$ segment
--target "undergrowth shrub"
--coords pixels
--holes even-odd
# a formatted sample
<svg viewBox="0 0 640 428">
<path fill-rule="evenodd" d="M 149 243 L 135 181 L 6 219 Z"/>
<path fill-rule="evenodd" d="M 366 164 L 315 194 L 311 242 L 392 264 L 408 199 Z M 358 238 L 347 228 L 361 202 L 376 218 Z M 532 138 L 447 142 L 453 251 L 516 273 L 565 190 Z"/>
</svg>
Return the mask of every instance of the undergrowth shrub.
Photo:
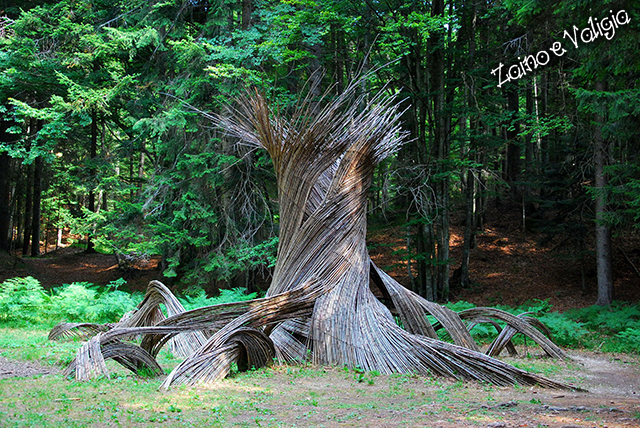
<svg viewBox="0 0 640 428">
<path fill-rule="evenodd" d="M 589 346 L 609 352 L 631 352 L 640 353 L 640 304 L 630 304 L 616 301 L 609 307 L 590 306 L 586 308 L 570 310 L 565 314 L 568 318 L 582 323 L 590 332 L 589 338 L 590 342 Z"/>
<path fill-rule="evenodd" d="M 605 332 L 614 334 L 628 328 L 640 328 L 640 305 L 630 305 L 615 301 L 609 308 L 604 307 L 594 306 L 581 309 L 575 309 L 567 312 L 567 317 L 584 323 L 589 328 L 593 330 L 597 329 Z"/>
<path fill-rule="evenodd" d="M 619 339 L 623 349 L 632 350 L 637 353 L 640 353 L 640 328 L 636 327 L 637 328 L 629 328 L 621 332 L 616 335 Z"/>
<path fill-rule="evenodd" d="M 537 317 L 552 331 L 554 343 L 561 346 L 570 347 L 584 347 L 586 343 L 584 339 L 589 332 L 581 323 L 569 319 L 564 315 L 557 312 L 548 312 Z"/>
<path fill-rule="evenodd" d="M 0 321 L 7 323 L 34 323 L 41 320 L 42 314 L 41 310 L 48 301 L 48 297 L 38 280 L 30 276 L 23 278 L 14 278 L 5 280 L 0 286 Z"/>
<path fill-rule="evenodd" d="M 201 307 L 219 304 L 250 300 L 257 298 L 257 293 L 245 294 L 244 288 L 235 288 L 233 289 L 224 289 L 220 290 L 220 296 L 208 298 L 206 292 L 201 289 L 189 296 L 179 297 L 180 301 L 187 311 Z"/>
<path fill-rule="evenodd" d="M 95 302 L 97 291 L 90 288 L 91 284 L 86 282 L 75 282 L 77 283 L 65 284 L 55 290 L 51 300 L 51 304 L 49 310 L 53 317 L 58 317 L 62 316 L 71 322 L 76 322 L 80 321 L 87 322 L 94 322 L 95 318 L 94 314 L 95 308 L 92 307 Z"/>
<path fill-rule="evenodd" d="M 7 279 L 0 284 L 0 324 L 20 326 L 38 324 L 48 327 L 60 321 L 105 323 L 118 321 L 125 313 L 134 309 L 142 299 L 142 295 L 126 293 L 117 289 L 126 282 L 122 279 L 111 282 L 104 287 L 98 287 L 86 282 L 66 284 L 47 293 L 38 280 L 32 277 Z M 534 300 L 515 308 L 504 306 L 498 307 L 514 314 L 526 312 L 537 317 L 549 327 L 557 344 L 566 347 L 597 349 L 610 352 L 631 352 L 640 353 L 640 304 L 627 304 L 615 302 L 608 308 L 593 306 L 560 313 L 551 311 L 551 306 L 547 300 Z M 256 299 L 257 293 L 246 294 L 242 288 L 223 289 L 218 297 L 209 298 L 201 289 L 179 298 L 186 310 L 218 304 Z M 481 343 L 488 343 L 496 337 L 497 332 L 494 326 L 487 322 L 473 326 L 471 333 L 475 340 Z M 457 312 L 476 306 L 468 302 L 461 301 L 445 305 Z M 522 335 L 517 335 L 514 342 L 522 342 Z M 444 332 L 441 338 L 450 340 Z M 434 317 L 429 317 L 431 322 L 435 322 Z"/>
<path fill-rule="evenodd" d="M 49 293 L 45 291 L 38 280 L 32 277 L 9 279 L 0 284 L 0 324 L 18 325 L 39 324 L 50 327 L 61 321 L 72 322 L 111 323 L 119 321 L 125 313 L 134 310 L 144 297 L 140 294 L 131 294 L 117 289 L 127 281 L 120 279 L 109 283 L 102 288 L 87 282 L 76 282 L 51 289 Z M 229 290 L 223 289 L 218 297 L 209 298 L 201 288 L 190 296 L 178 297 L 182 304 L 188 310 L 211 305 L 255 299 L 258 293 L 246 294 L 241 287 Z"/>
<path fill-rule="evenodd" d="M 85 282 L 76 282 L 69 284 L 65 284 L 61 287 L 53 290 L 48 310 L 52 318 L 63 319 L 70 322 L 80 322 L 103 323 L 116 322 L 127 312 L 135 309 L 141 298 L 132 294 L 117 290 L 118 285 L 124 281 L 113 281 L 102 291 L 91 283 Z"/>
</svg>

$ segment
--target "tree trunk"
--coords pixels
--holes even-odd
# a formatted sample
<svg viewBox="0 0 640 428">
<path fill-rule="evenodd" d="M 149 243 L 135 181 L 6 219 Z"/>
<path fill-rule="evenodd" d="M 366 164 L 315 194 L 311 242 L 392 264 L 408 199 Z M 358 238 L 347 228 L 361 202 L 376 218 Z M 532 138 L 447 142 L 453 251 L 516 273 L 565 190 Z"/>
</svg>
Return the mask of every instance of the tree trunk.
<svg viewBox="0 0 640 428">
<path fill-rule="evenodd" d="M 435 226 L 437 247 L 436 269 L 437 273 L 436 289 L 434 294 L 436 301 L 448 301 L 449 289 L 449 271 L 450 267 L 449 256 L 449 180 L 446 168 L 446 161 L 449 157 L 449 141 L 447 130 L 447 125 L 450 120 L 450 113 L 445 112 L 445 90 L 444 79 L 445 75 L 444 52 L 444 34 L 439 31 L 430 36 L 431 82 L 431 89 L 435 119 L 433 151 L 441 176 L 435 186 L 436 211 L 437 210 Z M 434 0 L 432 4 L 432 17 L 444 17 L 444 0 Z"/>
<path fill-rule="evenodd" d="M 27 165 L 25 168 L 25 180 L 26 192 L 24 214 L 24 231 L 22 252 L 23 256 L 28 254 L 29 246 L 31 241 L 32 229 L 32 223 L 31 221 L 33 209 L 33 177 L 34 165 Z"/>
<path fill-rule="evenodd" d="M 103 118 L 102 122 L 101 135 L 101 159 L 109 159 L 109 155 L 107 146 L 106 141 L 106 122 Z M 100 206 L 103 211 L 108 211 L 108 193 L 106 189 L 101 190 L 101 196 L 102 202 L 101 200 Z M 117 170 L 115 176 L 119 175 Z"/>
<path fill-rule="evenodd" d="M 474 211 L 476 194 L 475 189 L 475 175 L 473 167 L 469 166 L 463 176 L 465 200 L 465 223 L 461 267 L 460 265 L 459 285 L 465 288 L 470 285 L 469 271 L 470 253 L 474 243 L 475 229 L 475 215 Z M 468 145 L 466 149 L 466 158 L 467 162 L 475 161 L 475 134 L 477 130 L 476 109 L 476 90 L 475 81 L 472 77 L 468 82 L 465 81 L 465 99 L 469 113 L 463 117 L 464 129 L 468 131 Z M 465 35 L 468 42 L 468 50 L 469 54 L 464 68 L 471 71 L 475 66 L 477 8 L 477 4 L 474 2 L 464 10 L 463 26 L 466 30 Z"/>
<path fill-rule="evenodd" d="M 137 191 L 138 195 L 142 194 L 143 189 L 145 180 L 145 145 L 142 141 L 140 150 L 138 168 L 138 173 L 137 177 L 138 181 L 138 189 Z"/>
<path fill-rule="evenodd" d="M 96 213 L 95 198 L 96 200 L 95 190 L 97 179 L 97 171 L 95 163 L 97 156 L 98 126 L 97 110 L 93 107 L 91 114 L 92 118 L 90 130 L 91 135 L 90 144 L 90 186 L 88 206 L 88 210 L 92 213 Z M 87 235 L 87 244 L 85 252 L 88 253 L 94 253 L 96 252 L 92 238 L 92 234 L 90 231 Z"/>
<path fill-rule="evenodd" d="M 417 225 L 415 226 L 416 230 L 415 236 L 417 256 L 416 265 L 418 274 L 415 280 L 413 291 L 422 296 L 428 299 L 433 299 L 432 289 L 432 285 L 430 282 L 430 270 L 431 266 L 426 262 L 431 259 L 427 256 L 431 254 L 430 249 L 427 243 L 428 235 L 426 231 L 427 227 L 425 227 L 424 221 L 418 221 Z"/>
<path fill-rule="evenodd" d="M 11 216 L 10 207 L 11 203 L 10 196 L 10 176 L 11 178 L 10 170 L 11 160 L 9 156 L 5 151 L 0 154 L 0 218 L 0 250 L 9 252 L 11 246 L 10 242 L 11 230 Z M 4 120 L 0 119 L 0 141 L 4 142 L 8 141 L 9 134 L 5 132 L 8 125 Z"/>
<path fill-rule="evenodd" d="M 0 178 L 0 250 L 6 251 L 10 251 L 11 243 L 11 226 L 10 195 L 10 158 L 5 152 L 0 155 L 0 171 L 3 171 Z"/>
<path fill-rule="evenodd" d="M 596 305 L 607 306 L 611 304 L 613 300 L 613 275 L 611 245 L 611 230 L 606 220 L 607 206 L 607 198 L 606 194 L 607 178 L 605 171 L 606 161 L 608 150 L 608 144 L 602 137 L 601 131 L 605 118 L 600 115 L 596 115 L 596 126 L 594 132 L 594 151 L 596 200 L 595 201 L 596 223 L 596 250 L 598 294 Z M 605 82 L 598 82 L 596 85 L 596 90 L 601 92 L 605 91 Z"/>
<path fill-rule="evenodd" d="M 252 0 L 242 0 L 242 22 L 241 27 L 244 32 L 249 29 L 252 23 L 252 15 L 253 7 Z"/>
<path fill-rule="evenodd" d="M 24 225 L 22 211 L 24 203 L 24 199 L 26 194 L 25 181 L 23 178 L 22 173 L 23 168 L 20 162 L 16 161 L 15 160 L 13 169 L 15 172 L 14 199 L 12 214 L 12 219 L 13 227 L 15 230 L 15 240 L 12 244 L 12 251 L 17 251 L 17 248 L 22 248 L 22 236 L 24 232 Z"/>
<path fill-rule="evenodd" d="M 42 186 L 43 160 L 42 156 L 38 156 L 34 162 L 34 167 L 33 204 L 33 209 L 31 227 L 32 240 L 31 241 L 31 257 L 40 256 L 40 234 L 41 230 L 40 226 L 41 220 L 41 208 Z"/>
<path fill-rule="evenodd" d="M 470 253 L 472 248 L 473 236 L 475 233 L 475 227 L 474 222 L 475 218 L 474 213 L 475 183 L 475 176 L 472 168 L 468 168 L 466 172 L 465 195 L 465 222 L 464 237 L 462 255 L 462 260 L 460 270 L 460 285 L 464 288 L 468 287 L 470 283 L 469 271 Z"/>
<path fill-rule="evenodd" d="M 505 179 L 511 187 L 512 193 L 514 197 L 518 197 L 518 191 L 516 183 L 519 179 L 520 167 L 520 161 L 521 149 L 518 140 L 520 132 L 519 122 L 517 119 L 519 112 L 519 97 L 516 84 L 512 84 L 510 88 L 507 92 L 507 98 L 508 110 L 510 114 L 510 120 L 507 126 L 506 134 L 507 144 L 507 152 L 505 174 Z"/>
<path fill-rule="evenodd" d="M 533 137 L 532 133 L 529 132 L 525 138 L 525 161 L 524 170 L 526 183 L 523 190 L 525 202 L 528 204 L 531 196 L 531 186 L 529 182 L 535 174 L 535 166 L 534 162 L 535 156 L 536 141 Z M 529 118 L 534 117 L 535 112 L 534 107 L 534 101 L 533 86 L 536 85 L 535 77 L 532 83 L 526 86 L 526 113 Z"/>
<path fill-rule="evenodd" d="M 9 252 L 11 248 L 15 218 L 18 217 L 12 217 L 11 205 L 15 203 L 12 196 L 12 179 L 13 163 L 9 154 L 4 151 L 0 153 L 0 249 Z M 0 142 L 11 144 L 17 139 L 17 135 L 6 132 L 11 127 L 17 124 L 14 121 L 0 114 Z M 18 181 L 17 177 L 14 181 Z"/>
</svg>

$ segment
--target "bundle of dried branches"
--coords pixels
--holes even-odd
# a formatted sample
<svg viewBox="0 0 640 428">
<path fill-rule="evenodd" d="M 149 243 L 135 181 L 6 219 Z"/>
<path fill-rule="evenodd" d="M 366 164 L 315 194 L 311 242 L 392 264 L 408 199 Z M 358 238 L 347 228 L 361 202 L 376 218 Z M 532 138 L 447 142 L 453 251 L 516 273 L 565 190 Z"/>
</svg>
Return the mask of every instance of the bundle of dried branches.
<svg viewBox="0 0 640 428">
<path fill-rule="evenodd" d="M 251 145 L 266 149 L 272 158 L 278 182 L 280 209 L 280 236 L 277 261 L 272 282 L 265 298 L 247 302 L 213 306 L 185 312 L 166 287 L 154 281 L 138 311 L 115 326 L 93 328 L 100 333 L 83 346 L 69 370 L 80 380 L 103 372 L 104 359 L 111 356 L 133 370 L 143 366 L 156 368 L 150 360 L 166 342 L 173 341 L 175 350 L 187 357 L 165 380 L 163 387 L 184 383 L 210 382 L 225 377 L 234 361 L 242 367 L 265 365 L 274 358 L 288 362 L 311 359 L 314 363 L 343 365 L 387 373 L 422 373 L 491 382 L 498 385 L 537 384 L 557 388 L 570 387 L 521 370 L 479 352 L 462 318 L 475 322 L 499 320 L 507 323 L 489 352 L 496 356 L 505 346 L 513 350 L 510 340 L 516 331 L 531 336 L 550 356 L 565 357 L 564 353 L 536 328 L 532 320 L 493 310 L 479 310 L 464 313 L 462 317 L 407 290 L 371 262 L 365 243 L 367 194 L 376 165 L 399 147 L 405 136 L 399 126 L 400 112 L 393 97 L 359 95 L 360 81 L 355 81 L 337 97 L 330 98 L 327 92 L 320 101 L 306 97 L 290 112 L 274 111 L 263 96 L 256 92 L 241 99 L 231 116 L 218 118 L 228 132 Z M 141 346 L 129 345 L 129 355 L 119 341 L 133 335 L 144 335 Z M 436 330 L 445 327 L 455 344 L 439 341 Z M 390 300 L 386 307 L 370 290 L 375 286 Z M 161 302 L 167 307 L 168 317 L 164 318 L 158 309 Z M 59 328 L 54 335 L 69 335 L 69 329 Z M 398 314 L 404 329 L 396 323 L 392 310 Z M 426 315 L 434 316 L 439 322 L 432 326 Z"/>
</svg>

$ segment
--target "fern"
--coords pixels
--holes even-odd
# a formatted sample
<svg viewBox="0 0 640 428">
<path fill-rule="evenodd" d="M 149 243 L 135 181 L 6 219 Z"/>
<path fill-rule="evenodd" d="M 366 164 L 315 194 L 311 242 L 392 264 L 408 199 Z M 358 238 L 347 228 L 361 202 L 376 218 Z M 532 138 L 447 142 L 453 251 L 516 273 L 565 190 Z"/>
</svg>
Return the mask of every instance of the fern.
<svg viewBox="0 0 640 428">
<path fill-rule="evenodd" d="M 244 289 L 240 288 L 236 288 L 232 289 L 222 289 L 219 296 L 211 298 L 207 297 L 206 292 L 201 289 L 194 293 L 190 296 L 186 296 L 179 298 L 184 307 L 188 310 L 195 309 L 200 307 L 209 306 L 217 304 L 236 302 L 255 299 L 257 297 L 257 293 L 245 294 Z"/>
<path fill-rule="evenodd" d="M 121 280 L 109 284 L 104 292 L 100 292 L 98 288 L 87 282 L 77 282 L 65 285 L 53 291 L 49 312 L 52 318 L 74 322 L 93 322 L 98 323 L 117 322 L 126 312 L 134 310 L 140 300 L 134 295 L 118 290 L 111 290 L 122 284 Z"/>
<path fill-rule="evenodd" d="M 96 310 L 95 306 L 97 290 L 93 289 L 91 284 L 87 282 L 76 282 L 69 284 L 65 284 L 61 287 L 54 290 L 51 299 L 50 312 L 53 317 L 61 317 L 70 322 L 96 322 Z"/>
<path fill-rule="evenodd" d="M 640 354 L 640 325 L 633 328 L 628 328 L 625 330 L 618 333 L 617 336 L 625 347 L 626 352 L 633 351 Z"/>
<path fill-rule="evenodd" d="M 544 314 L 539 317 L 540 321 L 547 325 L 553 334 L 553 338 L 556 344 L 563 346 L 574 347 L 580 347 L 585 346 L 586 343 L 584 339 L 589 332 L 585 329 L 583 324 L 569 319 L 564 315 L 557 312 L 550 312 Z"/>
<path fill-rule="evenodd" d="M 577 321 L 583 322 L 585 326 L 591 330 L 609 334 L 616 334 L 630 327 L 640 326 L 640 305 L 630 305 L 619 302 L 615 302 L 608 308 L 594 305 L 586 308 L 576 310 L 572 310 L 567 313 L 568 317 Z"/>
<path fill-rule="evenodd" d="M 0 286 L 0 321 L 7 323 L 34 323 L 41 319 L 43 305 L 47 304 L 48 298 L 38 279 L 30 277 L 7 279 Z"/>
</svg>

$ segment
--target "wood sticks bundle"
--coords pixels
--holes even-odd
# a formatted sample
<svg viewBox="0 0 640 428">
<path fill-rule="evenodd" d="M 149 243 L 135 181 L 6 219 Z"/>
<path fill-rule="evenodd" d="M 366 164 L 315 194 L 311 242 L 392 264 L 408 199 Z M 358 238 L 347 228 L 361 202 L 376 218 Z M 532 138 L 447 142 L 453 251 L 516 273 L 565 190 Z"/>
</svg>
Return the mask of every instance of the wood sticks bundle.
<svg viewBox="0 0 640 428">
<path fill-rule="evenodd" d="M 267 150 L 272 158 L 278 182 L 280 213 L 280 236 L 277 262 L 272 282 L 265 298 L 184 311 L 170 291 L 159 282 L 153 281 L 137 312 L 120 323 L 106 327 L 81 327 L 83 331 L 97 334 L 80 349 L 68 371 L 82 380 L 104 372 L 104 359 L 111 355 L 133 370 L 145 366 L 157 371 L 154 356 L 169 341 L 174 351 L 187 358 L 164 380 L 163 386 L 215 381 L 227 375 L 233 362 L 240 367 L 263 366 L 276 359 L 282 362 L 311 361 L 318 364 L 345 365 L 388 374 L 397 372 L 431 374 L 489 382 L 500 385 L 537 384 L 557 388 L 571 387 L 518 369 L 480 352 L 460 316 L 407 290 L 371 262 L 365 242 L 367 197 L 375 166 L 399 148 L 405 136 L 400 127 L 400 113 L 397 101 L 381 92 L 373 96 L 360 93 L 361 81 L 357 79 L 335 98 L 326 93 L 320 100 L 307 96 L 289 111 L 274 110 L 262 94 L 254 92 L 240 99 L 230 115 L 216 118 L 227 132 L 248 144 Z M 497 319 L 508 323 L 491 352 L 495 355 L 507 345 L 515 332 L 527 334 L 551 356 L 564 358 L 564 353 L 532 325 L 531 318 L 511 316 L 500 311 L 479 309 L 463 316 L 474 322 Z M 435 329 L 444 327 L 455 343 L 447 343 L 438 339 Z M 142 334 L 141 345 L 120 346 L 121 340 Z M 57 328 L 51 337 L 61 337 L 79 325 Z M 371 291 L 373 286 L 391 299 L 383 304 Z M 167 307 L 167 318 L 158 310 L 160 302 Z M 426 315 L 434 316 L 439 323 L 432 326 Z M 403 329 L 397 323 L 392 311 L 400 319 Z"/>
</svg>

